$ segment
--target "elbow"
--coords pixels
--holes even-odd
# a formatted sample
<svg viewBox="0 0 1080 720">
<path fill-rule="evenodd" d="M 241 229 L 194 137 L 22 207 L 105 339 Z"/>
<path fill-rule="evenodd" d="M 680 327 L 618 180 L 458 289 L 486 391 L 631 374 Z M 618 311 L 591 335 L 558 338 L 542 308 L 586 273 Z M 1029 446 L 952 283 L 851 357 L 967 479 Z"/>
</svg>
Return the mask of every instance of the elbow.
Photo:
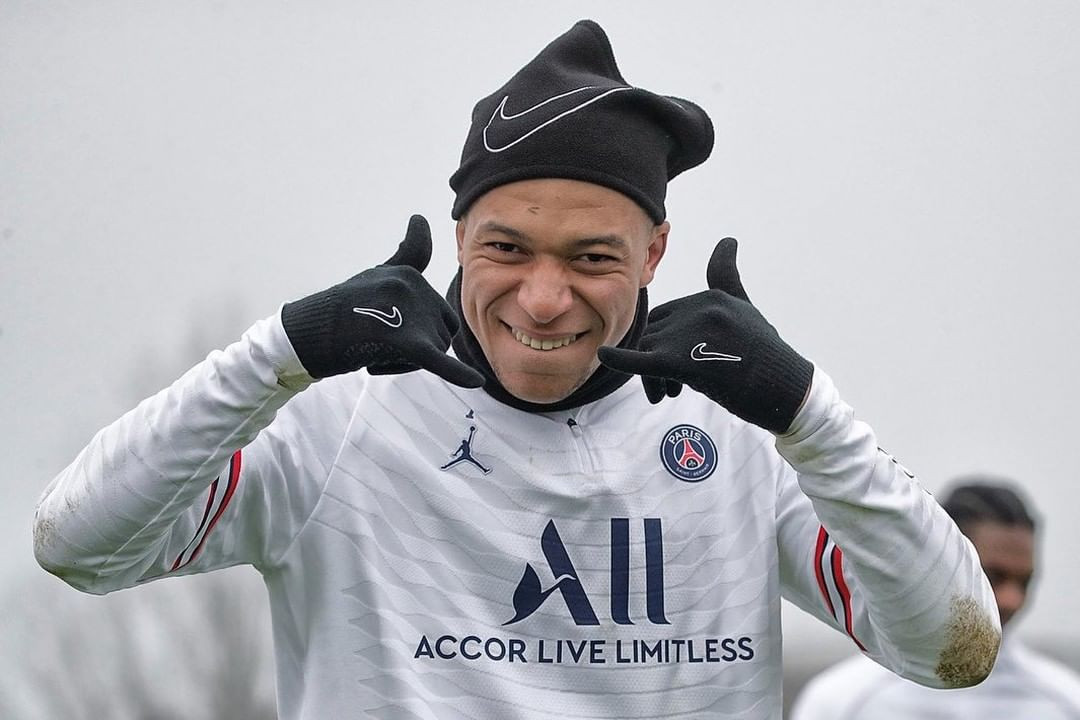
<svg viewBox="0 0 1080 720">
<path fill-rule="evenodd" d="M 56 550 L 57 529 L 55 520 L 39 506 L 35 515 L 33 523 L 33 550 L 35 559 L 42 568 L 55 575 L 59 575 L 62 570 L 63 563 L 58 562 Z"/>
<path fill-rule="evenodd" d="M 953 598 L 945 633 L 945 643 L 935 666 L 936 685 L 945 688 L 964 688 L 978 684 L 986 678 L 994 666 L 1001 640 L 1000 624 L 994 614 L 973 598 Z"/>
<path fill-rule="evenodd" d="M 107 592 L 93 585 L 97 574 L 90 569 L 90 564 L 65 548 L 67 544 L 61 541 L 56 521 L 39 507 L 33 522 L 33 550 L 35 559 L 41 568 L 80 591 L 99 595 Z"/>
</svg>

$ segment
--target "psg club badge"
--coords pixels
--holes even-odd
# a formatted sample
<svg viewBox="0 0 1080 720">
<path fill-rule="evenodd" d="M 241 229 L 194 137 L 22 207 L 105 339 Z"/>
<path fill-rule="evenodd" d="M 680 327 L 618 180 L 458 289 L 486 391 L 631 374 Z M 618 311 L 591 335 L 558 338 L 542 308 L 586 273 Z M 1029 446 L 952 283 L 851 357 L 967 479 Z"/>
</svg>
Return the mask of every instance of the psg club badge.
<svg viewBox="0 0 1080 720">
<path fill-rule="evenodd" d="M 660 449 L 661 459 L 668 472 L 680 480 L 695 483 L 706 479 L 715 469 L 717 462 L 717 453 L 715 445 L 710 437 L 705 432 L 694 426 L 683 424 L 674 427 L 665 433 Z"/>
</svg>

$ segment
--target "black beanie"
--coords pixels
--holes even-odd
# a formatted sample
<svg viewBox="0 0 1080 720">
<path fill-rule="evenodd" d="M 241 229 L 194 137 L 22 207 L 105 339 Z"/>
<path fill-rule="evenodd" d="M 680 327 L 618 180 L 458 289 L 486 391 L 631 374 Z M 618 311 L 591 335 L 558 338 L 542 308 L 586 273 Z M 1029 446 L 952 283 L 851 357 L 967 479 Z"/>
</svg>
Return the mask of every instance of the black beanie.
<svg viewBox="0 0 1080 720">
<path fill-rule="evenodd" d="M 611 45 L 601 26 L 590 20 L 582 20 L 547 46 L 502 87 L 476 104 L 458 170 L 449 179 L 456 196 L 451 217 L 459 220 L 474 200 L 492 188 L 519 180 L 538 178 L 561 178 L 581 180 L 609 187 L 634 199 L 657 224 L 667 217 L 664 204 L 667 182 L 680 173 L 703 162 L 711 152 L 714 136 L 711 120 L 698 105 L 682 99 L 659 95 L 628 85 L 617 68 Z"/>
</svg>

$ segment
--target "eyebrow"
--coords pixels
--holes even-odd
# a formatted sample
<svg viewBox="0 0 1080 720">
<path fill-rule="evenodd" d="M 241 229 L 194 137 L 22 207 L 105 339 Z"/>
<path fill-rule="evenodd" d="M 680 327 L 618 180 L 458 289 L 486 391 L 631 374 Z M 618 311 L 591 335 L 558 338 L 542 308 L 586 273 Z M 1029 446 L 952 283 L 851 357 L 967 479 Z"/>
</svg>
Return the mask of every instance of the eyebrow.
<svg viewBox="0 0 1080 720">
<path fill-rule="evenodd" d="M 627 247 L 627 243 L 622 237 L 615 235 L 601 235 L 603 236 L 588 237 L 575 240 L 571 243 L 574 248 L 583 248 L 595 245 L 603 245 L 608 246 L 614 249 L 623 249 Z"/>
<path fill-rule="evenodd" d="M 596 245 L 603 245 L 618 249 L 623 249 L 627 247 L 627 241 L 618 235 L 609 234 L 607 235 L 592 236 L 575 239 L 570 242 L 571 249 L 579 249 Z M 526 242 L 530 240 L 529 235 L 517 229 L 492 221 L 486 221 L 478 227 L 478 233 L 495 232 L 521 242 Z"/>
<path fill-rule="evenodd" d="M 508 236 L 509 238 L 521 241 L 525 241 L 529 239 L 528 235 L 514 228 L 492 221 L 486 221 L 481 224 L 477 230 L 477 234 L 493 232 Z"/>
</svg>

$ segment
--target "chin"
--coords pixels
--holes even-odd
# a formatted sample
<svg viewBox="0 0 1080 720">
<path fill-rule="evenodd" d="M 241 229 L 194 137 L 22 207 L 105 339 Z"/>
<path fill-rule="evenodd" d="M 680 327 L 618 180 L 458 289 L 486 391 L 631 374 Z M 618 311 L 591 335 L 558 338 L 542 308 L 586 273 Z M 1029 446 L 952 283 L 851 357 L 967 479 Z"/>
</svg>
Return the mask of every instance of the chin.
<svg viewBox="0 0 1080 720">
<path fill-rule="evenodd" d="M 542 377 L 535 378 L 506 377 L 501 374 L 497 373 L 500 382 L 506 390 L 516 397 L 527 402 L 539 404 L 551 404 L 562 400 L 570 395 L 583 384 L 584 380 L 572 381 L 561 378 Z"/>
</svg>

